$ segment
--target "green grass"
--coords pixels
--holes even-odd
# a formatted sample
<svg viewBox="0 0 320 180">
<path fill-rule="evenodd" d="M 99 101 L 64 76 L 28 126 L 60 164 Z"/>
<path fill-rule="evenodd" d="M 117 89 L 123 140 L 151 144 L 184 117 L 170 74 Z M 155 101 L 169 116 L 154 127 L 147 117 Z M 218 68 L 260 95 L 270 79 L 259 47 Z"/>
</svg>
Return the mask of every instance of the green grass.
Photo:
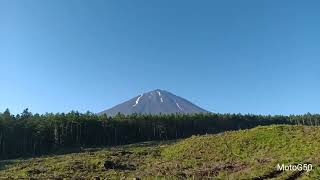
<svg viewBox="0 0 320 180">
<path fill-rule="evenodd" d="M 275 168 L 278 163 L 291 164 L 308 163 L 312 163 L 316 169 L 309 174 L 303 174 L 304 177 L 320 177 L 317 172 L 320 158 L 319 152 L 320 148 L 320 127 L 290 126 L 268 126 L 266 127 L 260 127 L 249 130 L 245 130 L 236 132 L 228 132 L 218 135 L 196 136 L 190 138 L 175 145 L 168 147 L 162 152 L 162 156 L 168 161 L 173 162 L 180 162 L 181 169 L 190 169 L 189 174 L 199 174 L 204 169 L 209 170 L 205 174 L 211 173 L 222 179 L 247 179 L 259 177 L 270 174 L 276 170 Z M 290 176 L 290 172 L 279 174 L 279 178 L 285 179 L 286 176 Z"/>
<path fill-rule="evenodd" d="M 42 157 L 22 160 L 0 161 L 0 177 L 19 179 L 25 178 L 46 179 L 72 179 L 93 179 L 98 177 L 101 179 L 128 179 L 136 177 L 144 179 L 160 179 L 164 178 L 175 179 L 203 179 L 207 178 L 220 179 L 252 179 L 260 177 L 278 179 L 287 179 L 294 176 L 296 172 L 276 172 L 276 166 L 278 163 L 291 164 L 308 163 L 312 163 L 314 168 L 310 173 L 304 172 L 297 177 L 301 179 L 320 179 L 320 168 L 318 167 L 320 163 L 320 127 L 292 126 L 271 126 L 259 127 L 249 130 L 245 130 L 221 133 L 216 135 L 194 136 L 190 138 L 176 142 L 154 142 L 130 145 L 101 149 L 86 149 L 85 152 L 63 155 Z M 113 169 L 105 170 L 104 161 L 110 161 L 118 166 Z"/>
</svg>

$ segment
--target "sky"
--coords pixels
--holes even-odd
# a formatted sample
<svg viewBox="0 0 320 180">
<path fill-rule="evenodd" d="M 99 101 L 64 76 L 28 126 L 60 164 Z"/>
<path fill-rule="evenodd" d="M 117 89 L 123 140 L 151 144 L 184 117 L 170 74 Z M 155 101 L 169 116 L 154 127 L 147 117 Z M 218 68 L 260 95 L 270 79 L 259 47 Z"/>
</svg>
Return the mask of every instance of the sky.
<svg viewBox="0 0 320 180">
<path fill-rule="evenodd" d="M 20 113 L 26 108 L 35 113 L 56 112 L 68 112 L 72 110 L 98 112 L 102 111 L 142 93 L 157 89 L 167 90 L 190 101 L 207 110 L 218 113 L 289 114 L 320 113 L 320 2 L 315 0 L 306 1 L 280 0 L 203 0 L 199 1 L 179 0 L 89 0 L 0 0 L 0 112 L 8 108 L 13 113 Z"/>
</svg>

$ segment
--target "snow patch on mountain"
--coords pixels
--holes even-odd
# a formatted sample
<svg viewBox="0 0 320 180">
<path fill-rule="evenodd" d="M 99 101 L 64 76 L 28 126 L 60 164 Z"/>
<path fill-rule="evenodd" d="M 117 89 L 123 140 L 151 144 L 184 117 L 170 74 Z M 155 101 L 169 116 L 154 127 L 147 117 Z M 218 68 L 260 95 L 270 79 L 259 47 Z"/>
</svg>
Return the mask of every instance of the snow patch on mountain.
<svg viewBox="0 0 320 180">
<path fill-rule="evenodd" d="M 176 103 L 177 106 L 182 112 L 183 110 L 178 103 Z"/>
<path fill-rule="evenodd" d="M 163 103 L 163 99 L 161 95 L 161 93 L 162 92 L 158 91 L 157 92 L 160 98 L 161 103 Z"/>
<path fill-rule="evenodd" d="M 137 99 L 134 105 L 132 106 L 134 107 L 138 104 L 140 99 L 143 95 L 140 95 Z"/>
</svg>

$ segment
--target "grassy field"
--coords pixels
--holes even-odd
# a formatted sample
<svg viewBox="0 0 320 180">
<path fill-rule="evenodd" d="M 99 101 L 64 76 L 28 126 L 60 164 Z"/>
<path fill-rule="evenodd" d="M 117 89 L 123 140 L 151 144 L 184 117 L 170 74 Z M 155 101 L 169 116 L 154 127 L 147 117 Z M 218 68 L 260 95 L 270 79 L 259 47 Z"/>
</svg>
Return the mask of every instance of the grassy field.
<svg viewBox="0 0 320 180">
<path fill-rule="evenodd" d="M 0 161 L 0 178 L 27 179 L 118 179 L 131 179 L 135 178 L 146 179 L 258 179 L 320 179 L 320 127 L 292 126 L 266 126 L 247 130 L 228 132 L 215 135 L 194 136 L 185 140 L 165 142 L 150 142 L 116 147 L 100 149 L 86 149 L 80 153 L 42 157 L 20 160 L 16 160 Z M 277 171 L 276 166 L 283 163 L 287 165 L 291 164 L 310 163 L 313 165 L 313 170 L 309 172 L 303 171 Z"/>
</svg>

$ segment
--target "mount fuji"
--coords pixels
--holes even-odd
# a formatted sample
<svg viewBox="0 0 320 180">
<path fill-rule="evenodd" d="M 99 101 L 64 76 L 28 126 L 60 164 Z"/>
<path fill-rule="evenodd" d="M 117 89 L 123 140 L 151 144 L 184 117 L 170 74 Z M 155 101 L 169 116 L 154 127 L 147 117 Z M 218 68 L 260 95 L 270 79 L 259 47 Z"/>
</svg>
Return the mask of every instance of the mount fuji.
<svg viewBox="0 0 320 180">
<path fill-rule="evenodd" d="M 101 115 L 105 114 L 109 116 L 114 116 L 119 113 L 126 115 L 129 115 L 134 113 L 141 114 L 149 114 L 153 115 L 164 114 L 173 114 L 177 113 L 182 114 L 210 113 L 209 112 L 199 107 L 187 100 L 164 90 L 157 89 L 152 91 L 139 95 L 127 101 L 99 113 L 97 114 Z"/>
</svg>

